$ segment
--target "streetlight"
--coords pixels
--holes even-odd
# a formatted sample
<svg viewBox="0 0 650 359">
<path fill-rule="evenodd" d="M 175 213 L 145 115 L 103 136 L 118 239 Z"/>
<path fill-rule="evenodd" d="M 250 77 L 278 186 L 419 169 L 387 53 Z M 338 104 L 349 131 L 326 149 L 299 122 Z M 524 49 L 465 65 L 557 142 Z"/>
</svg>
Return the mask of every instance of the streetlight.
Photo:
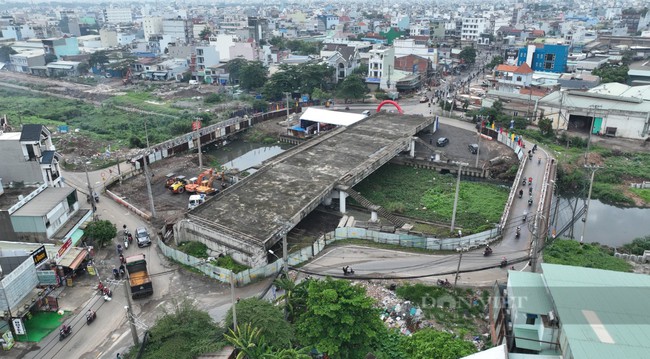
<svg viewBox="0 0 650 359">
<path fill-rule="evenodd" d="M 455 197 L 454 201 L 452 217 L 451 226 L 451 232 L 455 231 L 454 230 L 456 215 L 458 198 L 459 194 L 460 179 L 463 165 L 464 166 L 468 166 L 470 164 L 466 163 L 459 162 L 455 162 L 453 163 L 458 165 L 458 173 L 456 186 Z"/>
<path fill-rule="evenodd" d="M 88 191 L 90 199 L 91 206 L 93 213 L 93 221 L 97 220 L 96 219 L 96 215 L 95 217 L 96 211 L 96 203 L 93 189 L 90 182 L 88 170 L 88 166 L 90 163 L 90 161 L 86 161 L 88 162 L 85 162 L 84 166 L 87 182 Z"/>
<path fill-rule="evenodd" d="M 234 274 L 231 270 L 230 275 L 231 299 L 233 314 L 233 331 L 237 331 L 237 325 L 236 308 L 236 304 L 234 292 Z M 212 273 L 218 276 L 221 274 L 214 271 Z"/>
</svg>

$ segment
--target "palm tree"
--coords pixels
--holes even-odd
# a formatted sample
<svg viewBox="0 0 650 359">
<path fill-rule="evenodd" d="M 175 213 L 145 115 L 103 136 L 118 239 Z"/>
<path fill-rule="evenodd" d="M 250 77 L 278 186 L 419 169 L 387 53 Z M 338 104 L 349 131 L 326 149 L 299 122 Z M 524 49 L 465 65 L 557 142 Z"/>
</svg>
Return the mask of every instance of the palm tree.
<svg viewBox="0 0 650 359">
<path fill-rule="evenodd" d="M 262 359 L 311 359 L 312 357 L 308 354 L 309 352 L 308 348 L 296 349 L 290 348 L 292 349 L 283 349 L 277 352 L 273 353 L 264 354 Z"/>
<path fill-rule="evenodd" d="M 224 334 L 224 338 L 234 346 L 239 351 L 235 359 L 264 359 L 266 354 L 269 354 L 269 348 L 265 341 L 264 337 L 259 333 L 261 332 L 259 328 L 253 327 L 248 323 L 241 326 L 237 326 L 236 331 L 230 330 L 228 334 Z"/>
<path fill-rule="evenodd" d="M 286 319 L 291 323 L 295 321 L 298 313 L 303 313 L 306 305 L 307 287 L 311 279 L 302 280 L 299 284 L 293 279 L 286 276 L 278 277 L 278 278 L 273 282 L 277 289 L 284 290 L 284 293 L 276 298 L 276 303 L 284 302 L 287 315 Z"/>
</svg>

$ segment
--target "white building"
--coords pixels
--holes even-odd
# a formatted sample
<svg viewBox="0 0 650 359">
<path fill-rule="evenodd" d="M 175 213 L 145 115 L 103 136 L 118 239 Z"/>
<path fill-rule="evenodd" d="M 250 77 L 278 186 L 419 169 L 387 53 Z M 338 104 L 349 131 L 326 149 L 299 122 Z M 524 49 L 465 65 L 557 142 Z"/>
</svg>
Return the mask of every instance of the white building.
<svg viewBox="0 0 650 359">
<path fill-rule="evenodd" d="M 189 43 L 193 35 L 192 30 L 192 23 L 190 20 L 178 19 L 165 19 L 162 24 L 163 30 L 163 34 L 171 37 L 185 44 Z"/>
<path fill-rule="evenodd" d="M 17 40 L 15 41 L 20 41 L 25 39 L 36 38 L 35 32 L 31 26 L 26 24 L 20 25 L 13 25 L 5 26 L 0 29 L 2 34 L 2 38 L 6 38 L 7 39 L 11 38 Z"/>
<path fill-rule="evenodd" d="M 462 40 L 469 40 L 476 41 L 479 37 L 479 35 L 485 32 L 486 28 L 486 19 L 482 18 L 478 18 L 473 17 L 473 18 L 462 18 L 461 37 Z"/>
<path fill-rule="evenodd" d="M 215 47 L 211 46 L 196 46 L 196 71 L 200 72 L 204 72 L 207 67 L 218 65 L 220 61 L 220 57 L 218 52 Z"/>
<path fill-rule="evenodd" d="M 367 84 L 374 84 L 379 86 L 382 90 L 394 89 L 394 81 L 389 88 L 389 84 L 390 78 L 394 71 L 395 49 L 392 47 L 379 46 L 369 51 L 370 55 L 368 66 L 368 74 L 366 80 Z"/>
<path fill-rule="evenodd" d="M 200 23 L 196 24 L 193 24 L 192 30 L 193 36 L 193 38 L 202 40 L 200 36 L 201 32 L 205 30 L 206 29 L 210 29 L 210 28 L 209 24 L 205 23 Z"/>
<path fill-rule="evenodd" d="M 112 24 L 128 24 L 133 22 L 133 17 L 132 12 L 130 8 L 106 8 L 103 10 L 104 22 Z"/>
<path fill-rule="evenodd" d="M 230 47 L 234 45 L 238 40 L 237 36 L 230 34 L 217 34 L 211 36 L 209 40 L 209 45 L 215 47 L 220 57 L 220 61 L 225 62 L 229 61 L 231 59 L 230 54 Z"/>
<path fill-rule="evenodd" d="M 416 44 L 414 39 L 394 39 L 393 44 L 395 57 L 399 57 L 411 55 L 415 55 L 423 57 L 428 59 L 432 61 L 435 67 L 437 60 L 438 56 L 437 49 L 431 48 L 424 44 Z"/>
<path fill-rule="evenodd" d="M 148 16 L 143 18 L 143 26 L 144 36 L 145 40 L 149 40 L 151 35 L 159 34 L 163 34 L 163 21 L 162 17 L 152 16 Z"/>
</svg>

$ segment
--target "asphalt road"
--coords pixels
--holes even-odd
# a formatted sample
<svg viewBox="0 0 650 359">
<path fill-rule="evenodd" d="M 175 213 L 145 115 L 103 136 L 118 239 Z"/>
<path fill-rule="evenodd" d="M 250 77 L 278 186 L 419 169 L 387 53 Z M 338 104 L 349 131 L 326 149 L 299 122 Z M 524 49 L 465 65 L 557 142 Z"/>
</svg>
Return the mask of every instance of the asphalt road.
<svg viewBox="0 0 650 359">
<path fill-rule="evenodd" d="M 111 302 L 104 302 L 95 289 L 96 281 L 88 285 L 78 285 L 65 289 L 59 301 L 61 305 L 72 309 L 75 313 L 64 322 L 73 326 L 73 334 L 60 342 L 57 330 L 19 357 L 29 359 L 67 359 L 71 358 L 90 359 L 114 359 L 116 355 L 133 345 L 132 337 L 126 315 L 127 295 L 121 281 L 110 281 L 112 285 L 113 295 Z M 215 321 L 222 321 L 231 305 L 229 286 L 203 276 L 180 270 L 157 250 L 155 242 L 152 246 L 143 248 L 132 246 L 125 251 L 125 255 L 145 253 L 148 263 L 148 269 L 152 276 L 154 291 L 153 296 L 133 301 L 133 312 L 136 319 L 138 333 L 141 338 L 145 330 L 154 324 L 157 318 L 164 314 L 164 310 L 173 310 L 174 302 L 188 297 L 199 309 L 206 310 Z M 132 233 L 136 227 L 147 227 L 154 240 L 156 231 L 145 221 L 103 195 L 97 205 L 97 212 L 101 219 L 112 221 L 118 227 L 118 238 L 121 238 L 121 228 L 125 223 Z M 102 281 L 106 283 L 111 274 L 112 266 L 120 264 L 115 248 L 118 239 L 114 239 L 113 246 L 97 251 L 95 257 L 96 266 Z M 271 278 L 235 290 L 235 297 L 245 298 L 259 295 L 269 286 Z M 80 188 L 84 193 L 88 192 L 85 173 L 64 172 L 63 176 L 68 185 Z M 99 171 L 89 172 L 91 185 L 98 193 L 103 185 L 102 172 L 106 173 L 107 169 Z M 85 313 L 90 307 L 97 312 L 97 318 L 89 327 L 85 321 Z M 80 194 L 81 203 L 88 208 L 83 194 Z M 117 168 L 113 167 L 113 173 L 117 173 Z M 12 350 L 11 355 L 20 352 Z"/>
</svg>

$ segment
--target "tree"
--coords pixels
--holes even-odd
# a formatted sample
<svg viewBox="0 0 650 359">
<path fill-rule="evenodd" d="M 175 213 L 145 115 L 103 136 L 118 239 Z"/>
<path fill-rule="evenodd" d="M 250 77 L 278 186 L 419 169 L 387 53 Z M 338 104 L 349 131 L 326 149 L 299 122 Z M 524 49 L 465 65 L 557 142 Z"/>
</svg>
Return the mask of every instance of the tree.
<svg viewBox="0 0 650 359">
<path fill-rule="evenodd" d="M 602 83 L 618 82 L 619 83 L 626 84 L 628 80 L 628 74 L 629 68 L 625 65 L 606 64 L 600 68 L 592 70 L 592 74 L 596 75 L 600 77 Z"/>
<path fill-rule="evenodd" d="M 103 68 L 105 64 L 109 64 L 109 59 L 107 53 L 107 51 L 98 51 L 91 54 L 88 60 L 88 64 L 92 67 L 97 68 Z"/>
<path fill-rule="evenodd" d="M 269 349 L 264 338 L 261 334 L 261 330 L 248 323 L 242 325 L 238 325 L 234 332 L 231 328 L 228 334 L 224 334 L 224 338 L 236 348 L 238 352 L 236 359 L 263 359 L 265 354 L 269 354 Z"/>
<path fill-rule="evenodd" d="M 289 348 L 294 337 L 293 329 L 288 322 L 284 320 L 284 314 L 277 306 L 267 301 L 253 297 L 240 300 L 236 305 L 238 326 L 246 324 L 258 329 L 261 335 L 265 337 L 267 344 L 275 349 Z M 225 320 L 226 327 L 232 327 L 232 310 L 229 310 Z"/>
<path fill-rule="evenodd" d="M 78 65 L 77 70 L 80 75 L 86 75 L 90 69 L 90 67 L 87 62 L 82 62 Z"/>
<path fill-rule="evenodd" d="M 485 66 L 487 69 L 491 69 L 503 63 L 504 60 L 502 56 L 498 55 L 493 57 L 490 63 L 489 63 Z"/>
<path fill-rule="evenodd" d="M 215 323 L 207 312 L 199 310 L 192 305 L 190 300 L 186 299 L 174 304 L 174 312 L 166 312 L 160 317 L 149 331 L 151 336 L 145 349 L 143 359 L 165 358 L 186 359 L 196 358 L 206 353 L 213 352 L 220 350 L 226 344 L 222 341 L 224 330 Z M 135 352 L 139 351 L 139 346 L 131 350 Z"/>
<path fill-rule="evenodd" d="M 107 220 L 101 220 L 95 221 L 89 223 L 84 230 L 84 234 L 91 239 L 101 248 L 111 241 L 115 238 L 117 234 L 117 230 L 115 225 L 111 222 Z"/>
<path fill-rule="evenodd" d="M 475 63 L 476 57 L 476 50 L 472 47 L 464 47 L 459 54 L 459 58 L 466 64 L 471 64 Z"/>
<path fill-rule="evenodd" d="M 344 79 L 341 83 L 338 88 L 338 95 L 344 98 L 346 103 L 348 102 L 348 99 L 357 99 L 364 98 L 364 95 L 370 91 L 366 86 L 363 80 L 360 76 L 356 75 L 350 75 Z"/>
<path fill-rule="evenodd" d="M 311 98 L 314 99 L 326 99 L 330 98 L 330 94 L 324 91 L 319 88 L 315 88 L 311 94 Z"/>
<path fill-rule="evenodd" d="M 307 308 L 299 317 L 296 324 L 297 336 L 302 344 L 307 347 L 313 347 L 335 359 L 356 358 L 363 358 L 370 350 L 377 337 L 385 328 L 379 317 L 379 310 L 374 307 L 374 300 L 366 296 L 364 288 L 346 281 L 328 278 L 324 280 L 310 280 L 307 290 Z"/>
<path fill-rule="evenodd" d="M 199 34 L 199 38 L 203 40 L 208 40 L 212 33 L 211 29 L 207 26 L 205 26 L 201 31 Z"/>
<path fill-rule="evenodd" d="M 406 356 L 411 359 L 427 359 L 431 358 L 450 359 L 454 359 L 467 356 L 476 352 L 476 348 L 472 343 L 456 337 L 452 334 L 432 329 L 423 329 L 408 337 L 403 337 L 403 348 L 407 355 Z"/>
<path fill-rule="evenodd" d="M 216 93 L 211 93 L 204 98 L 203 102 L 206 104 L 214 104 L 219 103 L 224 101 L 224 96 L 220 94 Z"/>
<path fill-rule="evenodd" d="M 544 119 L 539 120 L 538 125 L 540 131 L 543 135 L 548 136 L 554 138 L 553 123 L 551 119 L 547 118 L 542 118 Z"/>
<path fill-rule="evenodd" d="M 361 76 L 362 78 L 367 76 L 368 72 L 368 65 L 366 64 L 361 64 L 360 66 L 353 70 L 352 74 Z"/>
<path fill-rule="evenodd" d="M 268 70 L 261 61 L 253 61 L 251 62 L 247 62 L 240 70 L 239 75 L 239 79 L 240 85 L 243 89 L 250 90 L 258 89 L 262 87 L 267 80 Z"/>
<path fill-rule="evenodd" d="M 229 82 L 232 84 L 236 84 L 239 80 L 242 68 L 249 62 L 243 58 L 236 58 L 227 62 L 226 67 L 227 72 L 228 70 L 229 76 Z"/>
<path fill-rule="evenodd" d="M 14 49 L 9 46 L 1 46 L 0 49 L 0 62 L 10 62 L 10 55 L 17 54 L 17 53 Z"/>
<path fill-rule="evenodd" d="M 57 61 L 58 59 L 58 57 L 56 55 L 52 54 L 46 54 L 45 53 L 44 58 L 46 64 Z"/>
<path fill-rule="evenodd" d="M 285 37 L 275 36 L 269 40 L 269 43 L 273 46 L 277 47 L 280 50 L 285 50 L 286 48 L 286 42 L 284 38 Z"/>
</svg>

